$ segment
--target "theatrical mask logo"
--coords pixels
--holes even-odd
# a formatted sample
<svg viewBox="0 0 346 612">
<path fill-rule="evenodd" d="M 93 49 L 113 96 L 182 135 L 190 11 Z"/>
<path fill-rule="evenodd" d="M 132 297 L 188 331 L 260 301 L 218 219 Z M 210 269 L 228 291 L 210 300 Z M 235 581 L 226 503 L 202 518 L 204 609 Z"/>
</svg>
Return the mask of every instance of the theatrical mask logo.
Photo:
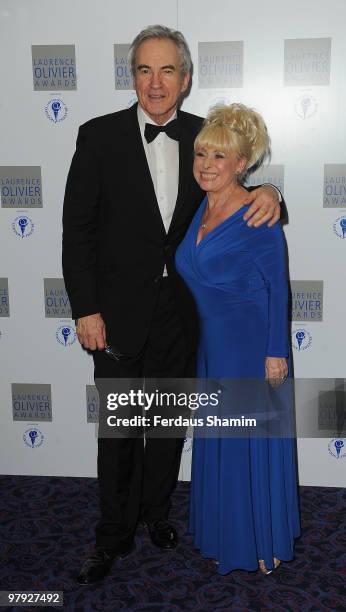
<svg viewBox="0 0 346 612">
<path fill-rule="evenodd" d="M 41 446 L 44 440 L 44 436 L 40 430 L 35 426 L 33 426 L 28 429 L 27 429 L 23 435 L 23 439 L 25 443 L 28 447 L 33 449 Z"/>
<path fill-rule="evenodd" d="M 337 459 L 341 459 L 346 457 L 346 440 L 342 438 L 333 438 L 328 444 L 328 450 L 330 455 Z"/>
<path fill-rule="evenodd" d="M 46 116 L 49 120 L 55 124 L 59 123 L 65 120 L 68 114 L 68 110 L 66 105 L 63 100 L 54 98 L 48 102 L 44 109 Z"/>
<path fill-rule="evenodd" d="M 67 347 L 72 345 L 75 343 L 77 336 L 75 328 L 70 324 L 65 323 L 59 327 L 56 332 L 56 338 L 60 345 Z"/>
<path fill-rule="evenodd" d="M 295 110 L 297 115 L 302 119 L 308 119 L 312 117 L 316 114 L 318 108 L 318 104 L 316 98 L 308 94 L 304 94 L 297 99 L 295 105 Z"/>
<path fill-rule="evenodd" d="M 292 343 L 294 348 L 298 351 L 303 351 L 307 349 L 311 346 L 312 341 L 312 337 L 308 330 L 306 329 L 295 329 L 292 333 Z"/>
<path fill-rule="evenodd" d="M 342 239 L 346 239 L 346 216 L 342 216 L 342 217 L 337 218 L 333 225 L 333 230 L 336 235 L 337 236 Z"/>
<path fill-rule="evenodd" d="M 34 231 L 35 227 L 34 223 L 27 215 L 22 215 L 15 218 L 12 224 L 12 228 L 14 232 L 18 237 L 22 238 L 26 238 L 32 235 Z"/>
</svg>

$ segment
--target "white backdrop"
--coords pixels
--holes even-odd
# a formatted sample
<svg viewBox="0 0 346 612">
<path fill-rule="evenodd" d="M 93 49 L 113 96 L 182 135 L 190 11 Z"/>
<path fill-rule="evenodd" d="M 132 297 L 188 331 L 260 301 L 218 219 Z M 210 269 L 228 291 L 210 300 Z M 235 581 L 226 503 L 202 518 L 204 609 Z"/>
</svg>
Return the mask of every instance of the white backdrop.
<svg viewBox="0 0 346 612">
<path fill-rule="evenodd" d="M 346 214 L 346 156 L 345 145 L 346 123 L 345 41 L 344 30 L 346 7 L 342 0 L 290 0 L 289 4 L 266 0 L 241 4 L 232 0 L 201 0 L 155 1 L 63 0 L 53 4 L 44 0 L 0 0 L 1 82 L 0 111 L 0 177 L 2 204 L 0 211 L 0 296 L 1 422 L 0 471 L 4 474 L 23 474 L 96 476 L 96 425 L 87 421 L 86 385 L 93 385 L 92 361 L 74 340 L 74 324 L 63 309 L 55 317 L 45 311 L 44 279 L 61 279 L 61 213 L 65 182 L 79 125 L 90 118 L 124 108 L 134 101 L 133 90 L 115 90 L 114 44 L 129 43 L 140 29 L 155 22 L 182 30 L 190 45 L 195 68 L 191 94 L 184 104 L 184 109 L 203 116 L 216 101 L 241 101 L 261 111 L 271 133 L 273 154 L 270 167 L 263 170 L 263 177 L 283 187 L 291 221 L 285 228 L 290 257 L 290 271 L 297 290 L 314 292 L 313 304 L 298 294 L 297 311 L 309 318 L 292 322 L 296 377 L 345 379 L 344 308 L 346 300 L 345 271 L 345 248 L 340 221 Z M 338 456 L 332 437 L 298 441 L 300 482 L 304 485 L 346 486 L 346 442 Z M 77 89 L 34 91 L 31 45 L 75 45 Z M 37 176 L 28 167 L 41 167 L 43 207 L 27 207 L 28 203 L 4 197 L 24 185 L 15 178 Z M 58 280 L 46 282 L 47 296 L 66 306 Z M 188 480 L 192 443 L 186 441 L 180 477 Z M 94 404 L 89 397 L 89 421 L 93 418 Z M 55 117 L 51 104 L 54 99 L 60 104 Z M 297 343 L 296 331 L 304 331 L 300 347 Z M 324 186 L 331 197 L 323 203 Z M 18 220 L 25 218 L 23 233 Z M 319 304 L 323 298 L 323 319 Z"/>
</svg>

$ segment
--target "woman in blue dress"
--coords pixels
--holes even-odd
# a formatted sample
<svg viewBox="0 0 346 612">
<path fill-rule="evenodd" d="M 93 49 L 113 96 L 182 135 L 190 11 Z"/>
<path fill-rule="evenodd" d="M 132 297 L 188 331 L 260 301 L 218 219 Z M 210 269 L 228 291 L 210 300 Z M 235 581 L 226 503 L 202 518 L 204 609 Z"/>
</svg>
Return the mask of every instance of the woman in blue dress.
<svg viewBox="0 0 346 612">
<path fill-rule="evenodd" d="M 288 285 L 283 232 L 279 223 L 273 226 L 249 227 L 242 218 L 247 208 L 239 204 L 245 190 L 240 182 L 251 167 L 258 167 L 269 152 L 269 137 L 263 120 L 258 113 L 240 104 L 212 109 L 195 143 L 194 177 L 207 194 L 196 214 L 187 233 L 176 254 L 176 267 L 194 296 L 199 316 L 200 332 L 197 373 L 199 378 L 246 379 L 267 379 L 272 386 L 284 384 L 289 372 L 288 319 L 287 303 Z M 264 573 L 269 573 L 281 563 L 293 559 L 294 539 L 300 535 L 294 439 L 287 437 L 244 437 L 239 438 L 221 437 L 195 437 L 193 450 L 190 517 L 190 529 L 203 556 L 215 559 L 220 574 L 239 569 L 251 571 L 259 568 Z"/>
</svg>

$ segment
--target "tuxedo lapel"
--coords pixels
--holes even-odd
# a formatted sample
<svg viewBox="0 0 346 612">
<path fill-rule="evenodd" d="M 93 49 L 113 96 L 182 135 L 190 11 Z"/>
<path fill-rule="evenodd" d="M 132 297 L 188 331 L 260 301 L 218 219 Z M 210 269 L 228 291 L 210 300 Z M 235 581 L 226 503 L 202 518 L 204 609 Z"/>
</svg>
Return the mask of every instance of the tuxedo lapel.
<svg viewBox="0 0 346 612">
<path fill-rule="evenodd" d="M 184 207 L 188 204 L 186 199 L 192 178 L 193 150 L 194 135 L 191 131 L 188 122 L 184 118 L 181 112 L 178 110 L 178 117 L 180 125 L 179 156 L 179 175 L 178 192 L 176 204 L 169 230 L 170 232 L 176 223 L 178 218 Z"/>
</svg>

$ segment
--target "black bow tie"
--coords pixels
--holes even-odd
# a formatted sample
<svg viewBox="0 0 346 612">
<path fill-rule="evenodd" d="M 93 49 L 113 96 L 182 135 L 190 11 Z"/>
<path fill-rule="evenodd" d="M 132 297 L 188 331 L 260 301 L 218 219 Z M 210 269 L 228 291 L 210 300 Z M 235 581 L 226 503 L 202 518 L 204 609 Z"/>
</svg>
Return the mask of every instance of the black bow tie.
<svg viewBox="0 0 346 612">
<path fill-rule="evenodd" d="M 145 128 L 144 135 L 148 143 L 152 142 L 160 132 L 164 132 L 172 139 L 177 141 L 179 140 L 180 132 L 178 121 L 179 120 L 175 119 L 165 125 L 158 125 L 146 123 Z"/>
</svg>

